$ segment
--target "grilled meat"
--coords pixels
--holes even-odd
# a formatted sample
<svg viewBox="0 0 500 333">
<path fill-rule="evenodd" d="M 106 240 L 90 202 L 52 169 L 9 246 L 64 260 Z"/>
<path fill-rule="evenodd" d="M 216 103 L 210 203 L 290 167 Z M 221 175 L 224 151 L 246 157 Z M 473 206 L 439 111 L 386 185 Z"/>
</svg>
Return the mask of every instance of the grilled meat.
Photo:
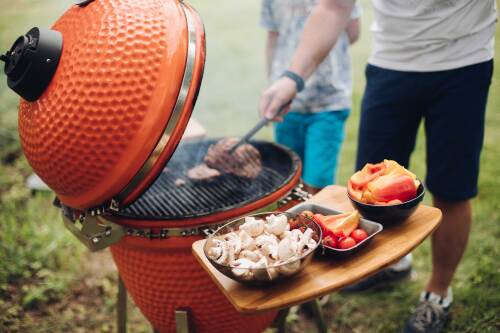
<svg viewBox="0 0 500 333">
<path fill-rule="evenodd" d="M 253 179 L 257 177 L 262 170 L 261 156 L 258 150 L 253 146 L 249 144 L 241 144 L 232 154 L 230 151 L 233 146 L 238 143 L 239 139 L 237 138 L 225 138 L 210 146 L 206 155 L 204 161 L 208 167 L 216 169 L 222 173 L 231 173 L 241 177 L 245 177 Z"/>
<path fill-rule="evenodd" d="M 210 180 L 216 177 L 220 176 L 220 172 L 217 170 L 209 167 L 205 164 L 202 163 L 194 167 L 187 171 L 187 177 L 193 181 L 205 181 Z"/>
<path fill-rule="evenodd" d="M 174 183 L 176 187 L 181 187 L 185 185 L 186 183 L 187 182 L 183 179 L 181 178 L 177 178 L 179 179 L 176 179 Z"/>
</svg>

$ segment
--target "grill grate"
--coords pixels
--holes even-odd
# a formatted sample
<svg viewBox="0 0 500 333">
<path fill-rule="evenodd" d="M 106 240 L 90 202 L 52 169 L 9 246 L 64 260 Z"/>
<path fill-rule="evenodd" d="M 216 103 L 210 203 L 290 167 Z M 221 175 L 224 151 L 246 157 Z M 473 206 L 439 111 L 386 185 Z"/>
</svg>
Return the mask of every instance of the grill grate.
<svg viewBox="0 0 500 333">
<path fill-rule="evenodd" d="M 210 181 L 202 182 L 192 182 L 184 175 L 188 170 L 202 161 L 209 146 L 216 140 L 210 140 L 194 144 L 183 144 L 178 148 L 166 167 L 157 179 L 143 195 L 117 215 L 129 218 L 155 220 L 169 220 L 199 217 L 240 207 L 253 202 L 277 190 L 289 181 L 295 174 L 298 168 L 297 157 L 294 153 L 276 144 L 265 142 L 251 142 L 261 152 L 263 169 L 259 176 L 253 180 L 229 174 L 222 175 Z M 177 179 L 182 179 L 186 181 L 185 185 L 179 187 L 174 184 Z"/>
</svg>

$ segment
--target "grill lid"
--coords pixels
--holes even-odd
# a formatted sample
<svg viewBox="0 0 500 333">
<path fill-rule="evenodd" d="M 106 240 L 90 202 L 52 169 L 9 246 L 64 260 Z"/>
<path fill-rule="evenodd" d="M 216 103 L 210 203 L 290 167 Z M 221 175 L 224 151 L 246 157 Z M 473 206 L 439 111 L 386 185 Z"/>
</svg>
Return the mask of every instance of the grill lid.
<svg viewBox="0 0 500 333">
<path fill-rule="evenodd" d="M 106 205 L 110 202 L 126 205 L 138 197 L 153 182 L 173 153 L 182 136 L 191 114 L 201 81 L 205 57 L 205 45 L 204 32 L 200 17 L 189 5 L 177 0 L 95 0 L 82 2 L 71 7 L 54 25 L 51 29 L 33 29 L 25 36 L 20 37 L 8 53 L 1 58 L 6 62 L 5 70 L 9 77 L 9 83 L 22 97 L 19 109 L 19 132 L 24 153 L 33 169 L 67 206 L 84 210 Z"/>
</svg>

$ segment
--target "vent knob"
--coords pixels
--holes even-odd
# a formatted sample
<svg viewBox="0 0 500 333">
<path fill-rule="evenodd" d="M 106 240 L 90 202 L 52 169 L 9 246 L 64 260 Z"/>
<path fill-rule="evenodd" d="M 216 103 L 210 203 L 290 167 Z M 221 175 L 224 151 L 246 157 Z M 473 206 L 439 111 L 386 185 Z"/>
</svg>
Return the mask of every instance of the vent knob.
<svg viewBox="0 0 500 333">
<path fill-rule="evenodd" d="M 10 88 L 23 98 L 31 102 L 37 100 L 42 94 L 48 86 L 57 69 L 62 51 L 63 38 L 61 33 L 53 30 L 35 27 L 23 36 L 20 36 L 14 43 L 9 51 L 4 55 L 0 55 L 0 60 L 5 61 L 4 71 L 7 77 L 7 83 Z"/>
</svg>

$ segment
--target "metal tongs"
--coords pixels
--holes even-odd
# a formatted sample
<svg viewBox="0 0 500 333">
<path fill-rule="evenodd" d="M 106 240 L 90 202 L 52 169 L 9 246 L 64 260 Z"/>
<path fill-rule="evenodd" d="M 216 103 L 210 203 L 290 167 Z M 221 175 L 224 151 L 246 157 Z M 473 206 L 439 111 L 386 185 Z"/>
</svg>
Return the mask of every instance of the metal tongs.
<svg viewBox="0 0 500 333">
<path fill-rule="evenodd" d="M 241 145 L 247 142 L 252 137 L 261 129 L 269 123 L 272 119 L 264 118 L 262 118 L 254 127 L 243 136 L 241 140 L 230 149 L 229 152 L 231 154 Z M 281 116 L 283 112 L 289 107 L 292 102 L 293 101 L 289 101 L 281 106 L 277 111 L 275 117 Z"/>
</svg>

